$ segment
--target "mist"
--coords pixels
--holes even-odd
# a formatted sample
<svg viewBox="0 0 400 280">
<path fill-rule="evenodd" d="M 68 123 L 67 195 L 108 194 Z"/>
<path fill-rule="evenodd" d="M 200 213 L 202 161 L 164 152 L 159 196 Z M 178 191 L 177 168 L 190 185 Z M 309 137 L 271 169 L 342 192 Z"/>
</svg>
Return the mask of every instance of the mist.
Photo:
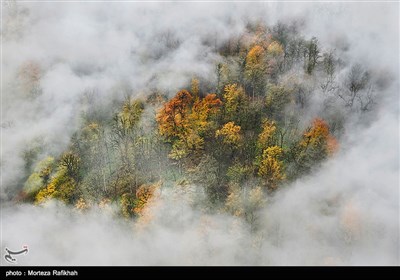
<svg viewBox="0 0 400 280">
<path fill-rule="evenodd" d="M 399 3 L 38 3 L 20 3 L 9 1 L 2 8 L 3 27 L 1 149 L 1 250 L 29 245 L 29 254 L 18 257 L 18 265 L 400 265 L 399 154 Z M 378 77 L 390 82 L 378 92 L 376 108 L 369 117 L 350 116 L 341 136 L 339 151 L 316 171 L 285 186 L 273 195 L 267 196 L 259 214 L 261 218 L 256 234 L 242 219 L 223 213 L 208 213 L 193 205 L 193 200 L 203 200 L 205 195 L 201 187 L 189 184 L 190 192 L 179 193 L 179 189 L 163 188 L 146 210 L 152 221 L 142 226 L 142 220 L 116 219 L 117 205 L 112 205 L 106 209 L 95 206 L 83 213 L 55 201 L 38 206 L 13 202 L 13 197 L 22 187 L 25 174 L 23 152 L 34 145 L 45 147 L 37 158 L 60 153 L 68 146 L 71 137 L 81 123 L 82 101 L 85 92 L 92 91 L 105 108 L 124 99 L 127 91 L 135 96 L 150 95 L 149 89 L 161 90 L 170 98 L 178 90 L 188 86 L 193 76 L 207 81 L 206 89 L 215 82 L 215 63 L 222 59 L 216 50 L 227 40 L 244 32 L 248 22 L 263 22 L 270 26 L 280 22 L 296 22 L 306 37 L 316 36 L 325 50 L 334 50 L 344 58 L 344 69 L 338 75 L 344 75 L 353 63 L 361 63 L 374 71 Z M 34 99 L 27 92 L 24 87 L 31 86 L 20 74 L 27 62 L 37 66 L 38 84 L 33 86 L 41 92 Z M 301 117 L 304 124 L 324 110 L 316 88 L 311 99 L 314 108 Z M 1 265 L 8 265 L 2 258 Z"/>
</svg>

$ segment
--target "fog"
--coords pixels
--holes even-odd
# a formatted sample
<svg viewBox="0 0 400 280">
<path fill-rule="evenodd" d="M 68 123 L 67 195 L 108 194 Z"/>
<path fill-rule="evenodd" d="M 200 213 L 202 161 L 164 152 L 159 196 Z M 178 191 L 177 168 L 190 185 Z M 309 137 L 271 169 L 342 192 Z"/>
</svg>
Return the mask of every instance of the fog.
<svg viewBox="0 0 400 280">
<path fill-rule="evenodd" d="M 2 8 L 2 56 L 1 173 L 1 251 L 7 248 L 17 250 L 25 244 L 29 246 L 29 254 L 17 257 L 19 265 L 398 265 L 400 261 L 399 178 L 399 3 L 104 3 L 22 3 L 8 2 Z M 216 50 L 226 39 L 243 32 L 248 21 L 263 21 L 270 25 L 295 20 L 304 27 L 300 30 L 306 37 L 316 36 L 327 50 L 332 49 L 341 54 L 347 64 L 359 61 L 390 81 L 390 86 L 378 92 L 378 103 L 372 119 L 367 122 L 354 118 L 346 124 L 339 152 L 317 171 L 286 186 L 267 199 L 261 213 L 260 229 L 255 235 L 244 221 L 226 214 L 206 214 L 191 206 L 189 196 L 164 190 L 149 207 L 150 223 L 143 227 L 140 222 L 115 219 L 114 208 L 104 209 L 94 208 L 83 214 L 53 201 L 43 206 L 22 205 L 11 202 L 13 193 L 21 188 L 19 181 L 24 174 L 23 150 L 39 141 L 46 148 L 42 155 L 61 153 L 67 146 L 72 133 L 79 127 L 82 95 L 88 90 L 95 89 L 96 96 L 105 103 L 123 99 L 127 86 L 136 94 L 144 96 L 151 87 L 163 90 L 170 96 L 187 84 L 193 76 L 212 82 L 216 63 L 220 58 Z M 23 88 L 27 82 L 18 74 L 26 61 L 38 62 L 41 94 L 32 100 Z M 196 194 L 202 195 L 200 187 L 191 186 Z M 1 265 L 7 265 L 2 256 Z"/>
</svg>

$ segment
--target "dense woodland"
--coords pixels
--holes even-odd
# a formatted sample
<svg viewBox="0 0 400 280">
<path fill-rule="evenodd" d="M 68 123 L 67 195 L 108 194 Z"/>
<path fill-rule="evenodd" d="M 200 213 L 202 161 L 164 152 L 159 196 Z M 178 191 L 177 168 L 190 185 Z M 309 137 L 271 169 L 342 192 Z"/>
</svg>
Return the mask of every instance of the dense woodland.
<svg viewBox="0 0 400 280">
<path fill-rule="evenodd" d="M 128 87 L 124 87 L 125 99 L 104 103 L 97 99 L 95 89 L 85 91 L 81 101 L 80 128 L 73 134 L 68 148 L 61 154 L 48 155 L 44 145 L 33 144 L 24 151 L 26 177 L 21 179 L 22 190 L 15 199 L 39 205 L 51 199 L 57 199 L 82 211 L 96 206 L 117 205 L 120 216 L 131 220 L 145 215 L 146 205 L 166 189 L 182 192 L 199 192 L 200 199 L 191 203 L 202 211 L 228 213 L 243 218 L 256 228 L 257 211 L 267 199 L 281 189 L 290 187 L 290 183 L 317 170 L 321 164 L 340 150 L 340 140 L 347 120 L 352 117 L 370 113 L 376 103 L 375 92 L 379 87 L 379 80 L 372 77 L 371 72 L 356 63 L 344 61 L 336 55 L 337 51 L 324 49 L 316 38 L 304 38 L 295 26 L 279 24 L 270 28 L 260 24 L 249 24 L 246 31 L 239 37 L 232 38 L 218 47 L 219 58 L 215 63 L 214 79 L 204 80 L 194 77 L 188 82 L 187 87 L 173 93 L 151 88 L 139 93 Z M 31 99 L 40 94 L 40 63 L 30 62 L 21 66 L 18 76 Z M 180 42 L 170 42 L 172 47 Z"/>
</svg>

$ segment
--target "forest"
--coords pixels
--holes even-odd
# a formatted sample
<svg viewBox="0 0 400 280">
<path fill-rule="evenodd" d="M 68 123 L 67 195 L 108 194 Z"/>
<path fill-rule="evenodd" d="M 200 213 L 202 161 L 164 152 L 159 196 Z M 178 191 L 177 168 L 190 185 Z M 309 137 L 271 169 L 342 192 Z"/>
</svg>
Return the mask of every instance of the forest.
<svg viewBox="0 0 400 280">
<path fill-rule="evenodd" d="M 206 198 L 198 206 L 205 211 L 223 211 L 243 218 L 253 226 L 256 222 L 257 211 L 263 204 L 264 198 L 285 187 L 298 178 L 314 171 L 329 157 L 333 157 L 340 146 L 340 139 L 347 112 L 358 114 L 368 113 L 374 105 L 374 90 L 378 85 L 374 84 L 369 71 L 358 64 L 352 66 L 341 84 L 336 78 L 336 74 L 344 64 L 333 52 L 323 52 L 317 38 L 304 39 L 295 27 L 279 24 L 270 28 L 261 24 L 248 25 L 246 32 L 226 42 L 218 51 L 223 59 L 215 65 L 215 84 L 192 77 L 191 83 L 170 98 L 166 93 L 151 88 L 143 97 L 139 97 L 129 88 L 124 88 L 125 100 L 112 104 L 112 109 L 102 107 L 96 99 L 96 91 L 89 90 L 83 94 L 80 120 L 81 126 L 71 137 L 69 147 L 60 155 L 52 155 L 39 159 L 35 156 L 44 148 L 39 145 L 25 151 L 27 177 L 23 189 L 18 195 L 17 200 L 41 204 L 50 199 L 58 199 L 83 211 L 93 205 L 117 204 L 120 209 L 120 215 L 126 218 L 138 218 L 144 215 L 147 204 L 164 188 L 175 188 L 182 192 L 193 191 L 187 186 L 194 185 L 202 187 Z M 29 61 L 20 68 L 19 77 L 23 80 L 31 99 L 40 93 L 40 64 Z M 319 87 L 322 103 L 321 113 L 301 123 L 313 105 L 311 93 L 315 87 Z"/>
</svg>

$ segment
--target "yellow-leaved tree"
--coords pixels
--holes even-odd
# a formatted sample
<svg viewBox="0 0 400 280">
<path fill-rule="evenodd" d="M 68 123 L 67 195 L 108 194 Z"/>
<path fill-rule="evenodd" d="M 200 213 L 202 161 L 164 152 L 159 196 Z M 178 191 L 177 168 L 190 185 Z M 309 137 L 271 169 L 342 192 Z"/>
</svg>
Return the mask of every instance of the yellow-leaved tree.
<svg viewBox="0 0 400 280">
<path fill-rule="evenodd" d="M 282 155 L 284 151 L 278 146 L 271 146 L 264 150 L 262 156 L 261 162 L 260 164 L 258 174 L 263 178 L 266 185 L 269 189 L 276 189 L 279 183 L 280 182 L 285 179 L 284 166 L 281 160 Z"/>
<path fill-rule="evenodd" d="M 256 92 L 261 92 L 264 84 L 263 78 L 266 73 L 265 50 L 260 45 L 256 45 L 251 48 L 247 55 L 246 59 L 245 74 L 246 79 L 252 88 L 252 93 L 253 99 Z"/>
<path fill-rule="evenodd" d="M 247 102 L 247 97 L 245 94 L 243 87 L 242 87 L 237 84 L 229 84 L 224 87 L 224 92 L 223 97 L 225 113 L 226 120 L 233 120 L 238 121 L 240 118 L 243 112 L 242 112 L 244 107 L 245 109 Z"/>
<path fill-rule="evenodd" d="M 265 149 L 273 144 L 276 130 L 276 126 L 275 121 L 269 120 L 270 119 L 265 119 L 262 124 L 262 130 L 260 134 L 259 135 L 257 143 L 257 147 L 261 150 Z"/>
<path fill-rule="evenodd" d="M 222 139 L 223 143 L 234 148 L 236 148 L 242 145 L 242 142 L 241 127 L 237 125 L 236 126 L 234 122 L 227 122 L 221 129 L 217 130 L 215 136 Z"/>
</svg>

